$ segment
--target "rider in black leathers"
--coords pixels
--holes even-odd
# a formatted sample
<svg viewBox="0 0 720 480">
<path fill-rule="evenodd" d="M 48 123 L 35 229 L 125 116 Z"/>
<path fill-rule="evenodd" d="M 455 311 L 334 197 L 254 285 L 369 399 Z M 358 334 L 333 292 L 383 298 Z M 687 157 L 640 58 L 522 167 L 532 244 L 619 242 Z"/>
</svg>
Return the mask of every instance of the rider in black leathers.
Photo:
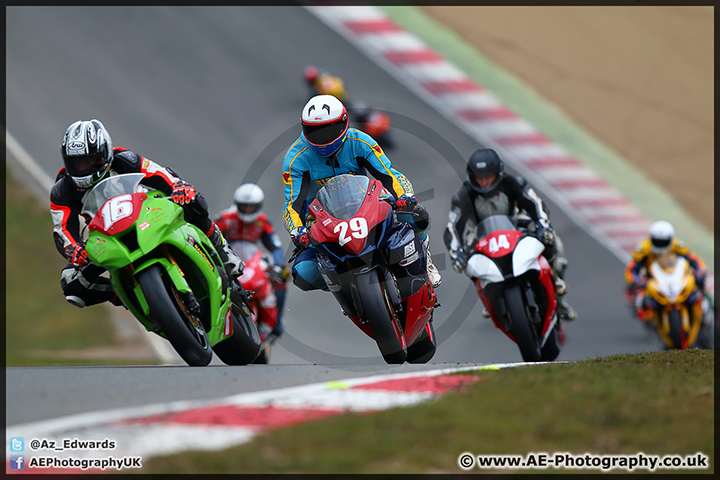
<svg viewBox="0 0 720 480">
<path fill-rule="evenodd" d="M 458 274 L 465 271 L 467 260 L 478 240 L 475 236 L 477 224 L 483 219 L 492 215 L 507 215 L 514 218 L 529 231 L 534 233 L 545 246 L 544 255 L 554 269 L 558 299 L 558 316 L 563 320 L 573 320 L 578 315 L 563 298 L 568 288 L 563 279 L 565 269 L 568 263 L 565 257 L 560 239 L 553 231 L 546 206 L 541 199 L 521 176 L 505 174 L 503 162 L 494 150 L 485 148 L 475 151 L 468 160 L 467 169 L 468 178 L 452 198 L 449 220 L 443 237 L 454 269 Z M 524 221 L 520 211 L 524 212 L 529 218 Z"/>
<path fill-rule="evenodd" d="M 79 307 L 87 306 L 109 301 L 116 305 L 121 305 L 108 278 L 100 276 L 106 270 L 89 262 L 81 231 L 80 221 L 83 197 L 92 187 L 108 176 L 129 173 L 143 173 L 146 177 L 141 181 L 144 185 L 161 191 L 183 207 L 186 220 L 204 231 L 216 248 L 230 279 L 237 279 L 244 269 L 244 262 L 234 254 L 213 221 L 209 218 L 207 201 L 180 174 L 168 167 L 164 167 L 136 153 L 120 147 L 113 147 L 110 135 L 100 121 L 93 119 L 88 121 L 77 121 L 68 127 L 62 141 L 62 155 L 65 165 L 58 173 L 50 195 L 51 214 L 54 225 L 53 233 L 56 248 L 69 262 L 64 268 L 61 275 L 61 286 L 68 302 Z M 241 288 L 236 281 L 231 281 L 233 289 Z M 92 219 L 85 218 L 86 223 Z"/>
</svg>

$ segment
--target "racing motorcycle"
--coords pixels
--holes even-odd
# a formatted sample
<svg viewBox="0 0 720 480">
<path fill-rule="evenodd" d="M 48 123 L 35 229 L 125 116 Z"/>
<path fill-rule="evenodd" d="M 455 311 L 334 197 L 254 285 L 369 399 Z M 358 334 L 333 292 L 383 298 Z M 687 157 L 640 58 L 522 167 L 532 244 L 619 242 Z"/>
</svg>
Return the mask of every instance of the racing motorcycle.
<svg viewBox="0 0 720 480">
<path fill-rule="evenodd" d="M 259 298 L 274 298 L 274 288 L 267 271 L 270 263 L 262 251 L 255 243 L 244 240 L 231 241 L 232 250 L 246 263 L 243 274 L 239 277 L 239 281 L 250 295 L 251 315 L 254 322 L 258 328 L 262 342 L 259 355 L 253 363 L 258 364 L 268 364 L 270 355 L 270 348 L 277 338 L 276 334 L 272 331 L 277 320 L 277 304 L 263 306 Z"/>
<path fill-rule="evenodd" d="M 432 358 L 436 350 L 436 338 L 432 322 L 436 296 L 426 272 L 426 255 L 421 239 L 407 223 L 399 221 L 393 207 L 394 197 L 383 188 L 381 182 L 367 177 L 343 174 L 332 178 L 319 190 L 309 207 L 309 211 L 313 218 L 309 232 L 310 243 L 316 247 L 319 270 L 326 283 L 345 313 L 365 334 L 374 339 L 384 359 L 388 364 L 413 363 L 425 363 Z"/>
<path fill-rule="evenodd" d="M 561 332 L 557 317 L 557 299 L 554 275 L 551 266 L 542 254 L 545 247 L 538 239 L 517 227 L 510 217 L 503 215 L 493 215 L 482 220 L 477 227 L 477 236 L 479 240 L 475 246 L 475 253 L 468 259 L 466 272 L 475 282 L 477 291 L 495 326 L 516 343 L 525 362 L 552 361 L 559 355 L 561 344 Z"/>
<path fill-rule="evenodd" d="M 145 175 L 136 173 L 111 176 L 98 184 L 84 196 L 82 214 L 89 219 L 86 249 L 92 263 L 107 269 L 114 289 L 124 305 L 147 330 L 166 338 L 186 363 L 192 366 L 204 366 L 210 363 L 214 351 L 223 362 L 230 365 L 244 365 L 252 362 L 259 354 L 261 337 L 251 317 L 247 293 L 239 289 L 232 291 L 222 262 L 212 243 L 200 229 L 185 221 L 183 209 L 160 192 L 140 184 Z"/>
<path fill-rule="evenodd" d="M 683 257 L 671 252 L 662 252 L 650 265 L 647 270 L 647 279 L 643 294 L 645 299 L 644 304 L 649 306 L 651 311 L 649 320 L 662 341 L 669 349 L 685 349 L 693 346 L 706 347 L 712 337 L 709 332 L 710 328 L 703 328 L 704 324 L 710 325 L 705 320 L 705 313 L 702 305 L 703 297 L 698 287 L 689 262 Z"/>
</svg>

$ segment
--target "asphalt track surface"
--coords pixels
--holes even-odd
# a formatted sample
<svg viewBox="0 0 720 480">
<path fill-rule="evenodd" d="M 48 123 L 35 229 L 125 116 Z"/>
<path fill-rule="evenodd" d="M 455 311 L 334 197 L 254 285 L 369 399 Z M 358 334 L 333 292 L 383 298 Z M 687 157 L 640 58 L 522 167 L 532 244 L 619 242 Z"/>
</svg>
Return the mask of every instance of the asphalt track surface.
<svg viewBox="0 0 720 480">
<path fill-rule="evenodd" d="M 105 123 L 115 143 L 180 171 L 207 198 L 213 215 L 230 204 L 234 189 L 243 182 L 257 182 L 266 192 L 265 208 L 286 246 L 290 240 L 281 223 L 283 197 L 281 175 L 282 155 L 299 134 L 299 113 L 308 95 L 301 76 L 305 64 L 324 66 L 342 75 L 351 97 L 385 109 L 393 120 L 396 148 L 387 152 L 395 167 L 407 175 L 432 218 L 430 234 L 435 262 L 444 278 L 437 292 L 442 305 L 435 313 L 435 329 L 440 343 L 432 364 L 521 362 L 517 347 L 481 315 L 480 303 L 468 279 L 450 269 L 442 236 L 451 197 L 461 183 L 465 160 L 478 144 L 305 9 L 297 7 L 7 7 L 6 63 L 7 129 L 52 178 L 62 165 L 59 146 L 65 127 L 77 119 L 98 118 Z M 286 333 L 274 348 L 271 366 L 187 368 L 181 367 L 137 367 L 7 368 L 7 421 L 14 424 L 83 411 L 171 400 L 200 398 L 385 372 L 427 368 L 422 366 L 385 366 L 375 344 L 340 313 L 340 308 L 328 292 L 303 292 L 290 285 L 285 317 Z M 580 314 L 578 321 L 566 324 L 567 341 L 558 359 L 563 361 L 658 349 L 658 342 L 633 320 L 622 298 L 623 278 L 621 261 L 549 202 L 553 224 L 564 240 L 570 265 L 566 278 L 571 290 L 567 297 Z"/>
</svg>

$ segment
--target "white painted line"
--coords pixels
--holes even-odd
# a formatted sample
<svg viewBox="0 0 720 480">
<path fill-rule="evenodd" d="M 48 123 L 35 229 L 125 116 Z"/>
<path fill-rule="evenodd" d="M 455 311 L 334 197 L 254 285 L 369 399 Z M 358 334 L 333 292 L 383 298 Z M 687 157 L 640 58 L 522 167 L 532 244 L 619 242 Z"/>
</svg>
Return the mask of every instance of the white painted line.
<svg viewBox="0 0 720 480">
<path fill-rule="evenodd" d="M 426 44 L 418 39 L 416 36 L 412 35 L 405 31 L 383 34 L 376 34 L 372 33 L 363 35 L 361 39 L 362 43 L 370 49 L 381 54 L 387 51 L 412 51 L 423 48 L 427 48 Z"/>
</svg>

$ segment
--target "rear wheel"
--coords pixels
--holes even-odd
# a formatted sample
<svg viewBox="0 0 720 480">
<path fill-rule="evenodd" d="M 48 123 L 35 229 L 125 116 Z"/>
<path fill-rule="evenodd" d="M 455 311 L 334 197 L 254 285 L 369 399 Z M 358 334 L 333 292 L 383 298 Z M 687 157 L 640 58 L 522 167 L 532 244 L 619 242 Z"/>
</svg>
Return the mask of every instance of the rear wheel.
<svg viewBox="0 0 720 480">
<path fill-rule="evenodd" d="M 168 278 L 163 275 L 164 270 L 158 265 L 154 265 L 139 273 L 136 277 L 149 307 L 151 317 L 160 328 L 174 348 L 187 364 L 193 366 L 205 366 L 209 364 L 212 358 L 212 350 L 206 333 L 201 323 L 200 319 L 188 313 L 177 290 Z"/>
<path fill-rule="evenodd" d="M 219 358 L 227 365 L 246 365 L 254 362 L 258 356 L 260 349 L 260 338 L 255 324 L 248 312 L 243 308 L 232 305 L 232 312 L 233 332 L 231 336 L 216 344 L 213 349 Z"/>
<path fill-rule="evenodd" d="M 427 363 L 434 355 L 436 351 L 435 335 L 432 322 L 428 322 L 418 340 L 407 348 L 407 363 Z"/>
<path fill-rule="evenodd" d="M 685 332 L 683 330 L 681 312 L 678 310 L 671 310 L 668 314 L 668 319 L 670 330 L 670 337 L 673 344 L 672 348 L 679 349 L 687 348 Z"/>
<path fill-rule="evenodd" d="M 541 350 L 541 361 L 552 361 L 556 359 L 560 352 L 559 326 L 557 323 L 553 328 Z"/>
<path fill-rule="evenodd" d="M 525 362 L 536 362 L 541 360 L 541 352 L 537 338 L 533 329 L 528 311 L 522 297 L 522 293 L 519 286 L 514 286 L 504 291 L 506 306 L 510 319 L 511 331 L 521 352 L 522 357 Z"/>
<path fill-rule="evenodd" d="M 405 362 L 408 353 L 402 331 L 387 292 L 379 280 L 377 269 L 367 273 L 356 276 L 356 285 L 365 315 L 382 356 L 387 364 L 400 364 Z"/>
</svg>

